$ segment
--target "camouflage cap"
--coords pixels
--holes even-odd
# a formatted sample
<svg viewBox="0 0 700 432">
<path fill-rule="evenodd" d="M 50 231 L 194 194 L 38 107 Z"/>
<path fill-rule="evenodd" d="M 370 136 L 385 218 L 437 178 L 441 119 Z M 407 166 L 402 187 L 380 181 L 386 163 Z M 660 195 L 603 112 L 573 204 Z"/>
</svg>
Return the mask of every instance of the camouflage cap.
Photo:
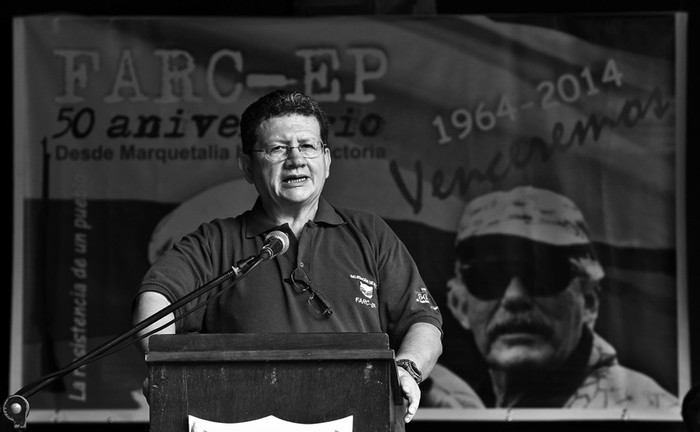
<svg viewBox="0 0 700 432">
<path fill-rule="evenodd" d="M 550 191 L 529 186 L 521 186 L 507 191 L 497 191 L 475 198 L 466 206 L 458 226 L 457 242 L 466 238 L 490 234 L 501 234 L 525 237 L 531 240 L 557 245 L 590 244 L 587 227 L 582 214 L 575 204 L 568 198 Z"/>
<path fill-rule="evenodd" d="M 458 246 L 470 240 L 499 236 L 511 236 L 550 246 L 565 247 L 576 252 L 579 263 L 595 281 L 603 277 L 603 271 L 595 256 L 588 232 L 588 228 L 582 213 L 572 200 L 555 192 L 530 186 L 519 186 L 507 191 L 497 191 L 477 197 L 468 203 L 459 222 L 456 242 Z"/>
</svg>

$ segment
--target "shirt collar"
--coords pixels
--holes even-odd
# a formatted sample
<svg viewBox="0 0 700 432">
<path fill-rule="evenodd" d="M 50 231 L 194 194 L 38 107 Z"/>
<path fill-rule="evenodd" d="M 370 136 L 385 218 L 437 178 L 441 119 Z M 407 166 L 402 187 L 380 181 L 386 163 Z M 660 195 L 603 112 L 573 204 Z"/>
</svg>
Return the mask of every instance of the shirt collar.
<svg viewBox="0 0 700 432">
<path fill-rule="evenodd" d="M 264 233 L 268 232 L 279 227 L 267 216 L 263 208 L 260 197 L 258 197 L 252 209 L 246 212 L 244 215 L 246 238 L 252 238 Z M 320 197 L 317 211 L 312 224 L 322 224 L 334 226 L 346 223 L 337 212 L 334 207 L 329 204 L 323 197 Z"/>
</svg>

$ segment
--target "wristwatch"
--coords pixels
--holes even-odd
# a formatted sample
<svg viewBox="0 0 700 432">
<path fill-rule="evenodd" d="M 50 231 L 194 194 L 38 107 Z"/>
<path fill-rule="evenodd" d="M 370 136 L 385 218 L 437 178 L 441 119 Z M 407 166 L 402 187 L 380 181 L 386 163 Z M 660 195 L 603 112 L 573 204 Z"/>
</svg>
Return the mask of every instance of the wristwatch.
<svg viewBox="0 0 700 432">
<path fill-rule="evenodd" d="M 396 365 L 407 371 L 415 381 L 419 384 L 423 381 L 422 374 L 414 362 L 408 359 L 400 359 L 396 361 Z"/>
</svg>

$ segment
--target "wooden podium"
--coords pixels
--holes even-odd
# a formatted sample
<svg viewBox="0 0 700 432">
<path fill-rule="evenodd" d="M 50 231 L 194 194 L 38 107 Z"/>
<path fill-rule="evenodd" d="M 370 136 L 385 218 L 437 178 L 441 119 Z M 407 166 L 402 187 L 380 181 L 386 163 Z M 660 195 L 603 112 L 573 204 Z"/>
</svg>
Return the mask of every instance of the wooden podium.
<svg viewBox="0 0 700 432">
<path fill-rule="evenodd" d="M 402 422 L 402 397 L 398 387 L 393 350 L 389 349 L 388 336 L 383 333 L 295 333 L 291 334 L 221 334 L 155 335 L 150 338 L 146 360 L 149 367 L 150 403 L 150 432 L 187 432 L 189 415 L 214 422 L 233 423 L 259 419 L 270 415 L 295 423 L 319 423 L 353 416 L 353 432 L 394 431 L 394 421 Z"/>
</svg>

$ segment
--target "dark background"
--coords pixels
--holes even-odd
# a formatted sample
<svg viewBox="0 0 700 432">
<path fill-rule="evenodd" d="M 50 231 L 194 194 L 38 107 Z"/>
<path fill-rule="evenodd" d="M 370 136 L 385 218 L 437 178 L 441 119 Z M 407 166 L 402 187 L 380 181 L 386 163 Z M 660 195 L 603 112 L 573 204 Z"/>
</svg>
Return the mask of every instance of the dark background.
<svg viewBox="0 0 700 432">
<path fill-rule="evenodd" d="M 698 18 L 698 0 L 641 0 L 634 2 L 619 0 L 548 1 L 498 0 L 481 1 L 447 0 L 434 0 L 435 12 L 439 14 L 513 14 L 532 15 L 549 14 L 684 11 L 689 13 L 688 75 L 686 172 L 686 206 L 688 281 L 688 315 L 690 319 L 690 347 L 692 382 L 700 384 L 700 313 L 700 294 L 694 287 L 700 277 L 700 269 L 694 265 L 699 253 L 694 240 L 698 239 L 697 212 L 693 206 L 695 195 L 692 187 L 695 183 L 694 162 L 698 160 L 698 150 L 693 147 L 698 138 L 698 123 L 694 118 L 694 102 L 698 97 L 697 72 L 698 45 L 695 41 Z M 9 59 L 11 77 L 12 47 L 11 16 L 57 13 L 69 13 L 83 15 L 268 16 L 287 17 L 317 15 L 340 15 L 411 14 L 416 0 L 219 0 L 179 1 L 123 0 L 119 1 L 99 0 L 11 0 L 5 24 L 7 39 L 5 59 Z M 569 432 L 586 431 L 642 431 L 684 432 L 685 428 L 678 422 L 563 421 L 479 422 L 418 421 L 407 425 L 407 432 L 465 430 L 491 432 L 514 431 L 533 431 L 544 432 L 565 430 Z M 0 314 L 5 331 L 0 356 L 0 380 L 0 392 L 8 395 L 17 389 L 8 389 L 9 347 L 11 315 L 12 259 L 5 259 L 5 300 L 2 304 Z M 30 424 L 27 429 L 31 432 L 50 431 L 81 431 L 133 432 L 148 431 L 148 425 L 140 423 L 110 424 L 71 423 L 67 424 Z M 6 147 L 5 172 L 7 200 L 12 202 L 13 186 L 13 123 L 11 115 L 6 123 Z M 6 256 L 12 257 L 12 209 L 7 211 Z M 11 423 L 0 415 L 0 431 L 11 430 Z M 10 97 L 5 112 L 13 113 L 12 98 Z M 12 95 L 13 87 L 11 83 L 7 93 Z"/>
</svg>

